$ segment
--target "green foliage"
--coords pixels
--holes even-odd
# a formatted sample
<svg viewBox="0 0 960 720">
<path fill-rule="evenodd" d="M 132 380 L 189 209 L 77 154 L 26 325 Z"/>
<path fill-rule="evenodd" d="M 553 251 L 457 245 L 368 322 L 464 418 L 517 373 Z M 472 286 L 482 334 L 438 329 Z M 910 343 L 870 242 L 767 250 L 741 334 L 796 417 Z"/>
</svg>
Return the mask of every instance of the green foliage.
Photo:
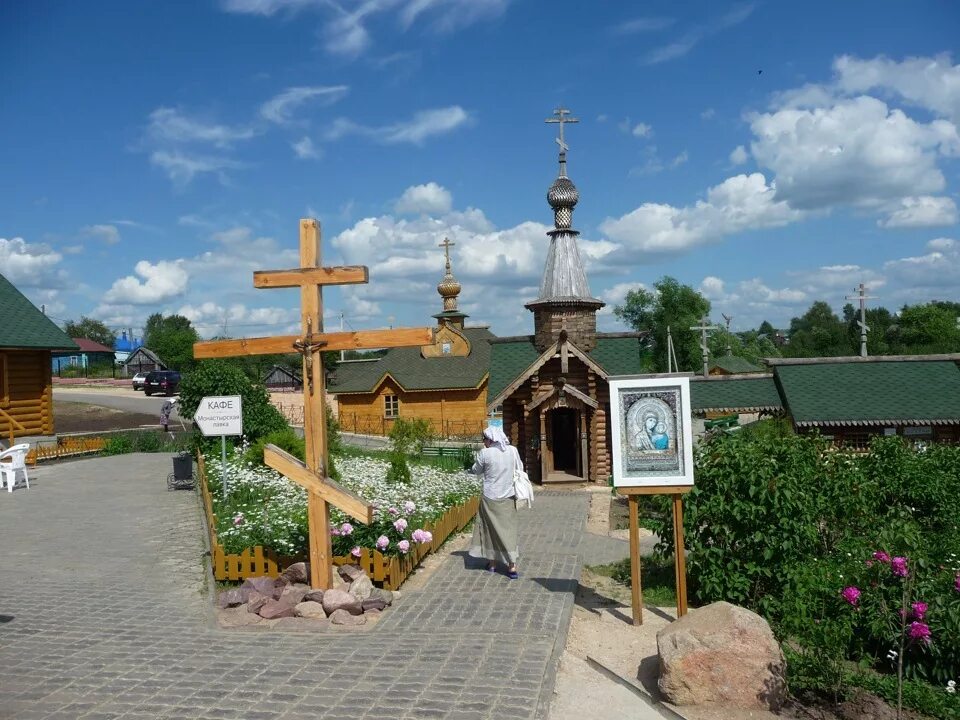
<svg viewBox="0 0 960 720">
<path fill-rule="evenodd" d="M 640 288 L 628 292 L 623 305 L 614 306 L 614 314 L 637 331 L 651 331 L 653 339 L 653 364 L 656 371 L 665 371 L 667 367 L 667 327 L 671 328 L 678 365 L 681 370 L 693 370 L 702 366 L 702 354 L 700 348 L 700 337 L 688 328 L 699 325 L 701 318 L 710 313 L 710 302 L 694 289 L 666 275 L 654 284 L 655 292 Z"/>
<path fill-rule="evenodd" d="M 420 418 L 409 419 L 403 418 L 396 418 L 389 434 L 392 451 L 399 454 L 408 455 L 412 453 L 420 453 L 424 444 L 430 440 L 433 436 L 430 424 L 426 419 Z"/>
<path fill-rule="evenodd" d="M 183 371 L 190 370 L 196 363 L 193 356 L 193 344 L 199 340 L 199 336 L 187 318 L 179 315 L 173 315 L 165 317 L 160 313 L 155 313 L 148 318 L 145 328 L 144 337 L 144 346 L 155 352 L 168 367 L 175 370 Z"/>
<path fill-rule="evenodd" d="M 155 453 L 160 452 L 178 452 L 187 448 L 187 443 L 180 437 L 171 438 L 169 434 L 153 431 L 137 431 L 135 432 L 111 434 L 105 440 L 105 445 L 102 451 L 103 455 L 118 455 L 139 452 Z"/>
<path fill-rule="evenodd" d="M 344 447 L 341 435 L 341 427 L 329 404 L 324 404 L 327 436 L 327 450 L 329 455 L 337 455 L 342 453 Z"/>
<path fill-rule="evenodd" d="M 412 477 L 406 454 L 393 449 L 389 455 L 390 465 L 386 477 L 387 482 L 394 484 L 406 484 L 410 482 Z"/>
<path fill-rule="evenodd" d="M 790 342 L 784 349 L 784 354 L 790 357 L 842 356 L 852 354 L 845 325 L 825 301 L 816 301 L 803 316 L 791 319 L 789 336 Z"/>
<path fill-rule="evenodd" d="M 957 324 L 958 313 L 954 309 L 944 304 L 932 304 L 907 306 L 902 309 L 899 315 L 895 337 L 897 347 L 912 353 L 950 353 L 960 351 L 960 329 Z"/>
<path fill-rule="evenodd" d="M 268 394 L 263 386 L 253 384 L 241 370 L 236 367 L 218 360 L 206 360 L 199 363 L 195 371 L 183 376 L 180 387 L 180 404 L 178 412 L 184 417 L 192 417 L 204 396 L 237 395 L 242 396 L 243 412 L 243 427 L 244 437 L 250 442 L 255 442 L 260 438 L 274 432 L 288 429 L 289 425 L 279 411 L 270 403 Z"/>
<path fill-rule="evenodd" d="M 260 438 L 250 445 L 244 454 L 244 461 L 256 465 L 264 466 L 264 450 L 266 445 L 271 444 L 292 455 L 301 461 L 305 461 L 305 440 L 298 435 L 293 429 L 288 427 L 282 430 L 274 431 Z"/>
<path fill-rule="evenodd" d="M 641 583 L 644 604 L 660 607 L 676 606 L 675 578 L 674 565 L 672 557 L 655 557 L 651 558 L 643 558 L 641 564 Z M 619 561 L 608 565 L 592 566 L 591 570 L 598 574 L 610 577 L 617 582 L 632 589 L 631 565 L 630 558 Z"/>
<path fill-rule="evenodd" d="M 109 328 L 101 321 L 81 315 L 80 321 L 75 321 L 71 320 L 67 321 L 64 327 L 64 331 L 70 338 L 86 338 L 106 346 L 112 349 L 116 340 L 116 333 Z"/>
</svg>

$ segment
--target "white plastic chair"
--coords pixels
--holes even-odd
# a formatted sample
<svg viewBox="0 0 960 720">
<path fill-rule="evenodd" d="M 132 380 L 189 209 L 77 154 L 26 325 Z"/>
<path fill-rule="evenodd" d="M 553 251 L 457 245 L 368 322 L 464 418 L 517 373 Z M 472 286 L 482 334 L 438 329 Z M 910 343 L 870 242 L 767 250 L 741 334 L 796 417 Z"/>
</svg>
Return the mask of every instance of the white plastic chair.
<svg viewBox="0 0 960 720">
<path fill-rule="evenodd" d="M 5 481 L 9 492 L 11 493 L 17 481 L 17 475 L 22 474 L 23 480 L 29 490 L 29 481 L 26 468 L 26 457 L 30 447 L 27 442 L 11 446 L 8 450 L 0 451 L 0 481 L 0 489 Z"/>
</svg>

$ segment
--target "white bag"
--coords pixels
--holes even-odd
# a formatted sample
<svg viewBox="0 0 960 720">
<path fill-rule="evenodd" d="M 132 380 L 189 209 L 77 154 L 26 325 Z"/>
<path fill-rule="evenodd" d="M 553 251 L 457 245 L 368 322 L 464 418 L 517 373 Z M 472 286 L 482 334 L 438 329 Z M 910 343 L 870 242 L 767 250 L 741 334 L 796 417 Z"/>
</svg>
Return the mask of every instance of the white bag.
<svg viewBox="0 0 960 720">
<path fill-rule="evenodd" d="M 515 455 L 515 466 L 513 478 L 515 495 L 518 507 L 520 503 L 526 501 L 527 507 L 531 509 L 534 495 L 533 488 L 528 475 L 524 470 L 516 448 L 512 448 Z"/>
</svg>

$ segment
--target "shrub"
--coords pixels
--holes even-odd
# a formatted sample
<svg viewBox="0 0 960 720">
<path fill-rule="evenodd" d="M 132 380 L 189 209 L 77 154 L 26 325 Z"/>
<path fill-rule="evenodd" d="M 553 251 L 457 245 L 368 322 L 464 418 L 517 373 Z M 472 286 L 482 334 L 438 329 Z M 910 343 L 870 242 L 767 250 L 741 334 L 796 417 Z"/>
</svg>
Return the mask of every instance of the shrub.
<svg viewBox="0 0 960 720">
<path fill-rule="evenodd" d="M 305 440 L 297 435 L 293 429 L 288 427 L 282 430 L 274 431 L 251 444 L 244 454 L 244 462 L 264 466 L 264 449 L 267 444 L 272 444 L 302 461 L 305 461 Z"/>
<path fill-rule="evenodd" d="M 130 436 L 125 434 L 110 435 L 105 441 L 105 444 L 102 452 L 106 455 L 114 455 L 127 454 L 133 452 L 133 442 Z"/>
<path fill-rule="evenodd" d="M 430 440 L 433 436 L 429 421 L 421 418 L 408 419 L 402 418 L 396 418 L 389 434 L 391 449 L 395 452 L 407 455 L 414 453 L 419 454 L 424 444 Z"/>
<path fill-rule="evenodd" d="M 390 452 L 389 456 L 390 464 L 386 474 L 386 482 L 393 484 L 399 483 L 404 484 L 411 482 L 411 471 L 405 454 L 395 450 Z"/>
</svg>

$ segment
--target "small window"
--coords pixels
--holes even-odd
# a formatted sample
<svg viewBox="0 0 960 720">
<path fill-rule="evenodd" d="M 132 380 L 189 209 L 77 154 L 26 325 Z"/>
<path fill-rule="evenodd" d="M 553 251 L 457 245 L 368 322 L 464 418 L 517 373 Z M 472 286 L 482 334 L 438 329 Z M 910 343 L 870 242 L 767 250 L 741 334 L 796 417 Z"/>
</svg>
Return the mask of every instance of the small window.
<svg viewBox="0 0 960 720">
<path fill-rule="evenodd" d="M 395 418 L 399 416 L 399 398 L 395 395 L 384 395 L 384 418 Z"/>
</svg>

